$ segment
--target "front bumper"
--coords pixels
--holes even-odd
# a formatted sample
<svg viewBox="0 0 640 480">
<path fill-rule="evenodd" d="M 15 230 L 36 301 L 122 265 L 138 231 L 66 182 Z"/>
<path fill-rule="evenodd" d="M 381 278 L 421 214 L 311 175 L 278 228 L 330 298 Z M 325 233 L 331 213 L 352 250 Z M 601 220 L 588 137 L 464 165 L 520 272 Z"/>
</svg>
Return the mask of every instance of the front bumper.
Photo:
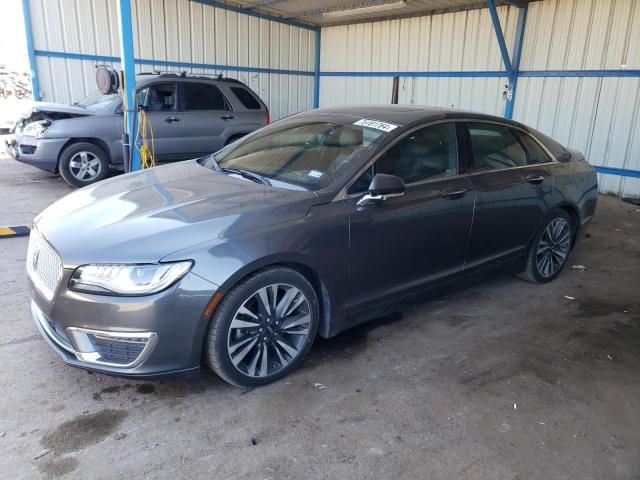
<svg viewBox="0 0 640 480">
<path fill-rule="evenodd" d="M 45 170 L 55 172 L 57 169 L 59 154 L 69 139 L 62 138 L 50 139 L 43 138 L 39 139 L 34 137 L 15 135 L 5 139 L 5 149 L 6 153 L 16 160 L 36 167 Z"/>
<path fill-rule="evenodd" d="M 208 324 L 208 318 L 203 317 L 203 311 L 217 289 L 215 285 L 194 274 L 190 273 L 175 285 L 162 292 L 144 297 L 121 297 L 86 294 L 71 291 L 66 288 L 72 270 L 65 270 L 52 302 L 47 302 L 33 287 L 31 310 L 36 325 L 42 336 L 67 364 L 89 370 L 119 376 L 146 378 L 197 372 L 200 368 L 204 338 Z"/>
</svg>

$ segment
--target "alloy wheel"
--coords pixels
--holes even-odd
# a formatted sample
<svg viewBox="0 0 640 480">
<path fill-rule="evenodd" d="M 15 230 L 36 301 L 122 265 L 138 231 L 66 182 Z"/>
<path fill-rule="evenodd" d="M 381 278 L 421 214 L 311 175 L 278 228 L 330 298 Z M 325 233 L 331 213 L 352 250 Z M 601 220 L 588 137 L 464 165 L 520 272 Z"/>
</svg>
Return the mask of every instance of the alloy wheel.
<svg viewBox="0 0 640 480">
<path fill-rule="evenodd" d="M 69 162 L 69 170 L 74 177 L 84 182 L 93 179 L 100 173 L 101 165 L 99 159 L 95 154 L 87 151 L 81 151 L 72 156 Z"/>
<path fill-rule="evenodd" d="M 554 218 L 547 226 L 540 239 L 536 253 L 536 264 L 538 271 L 543 277 L 547 278 L 551 277 L 561 269 L 568 255 L 571 245 L 571 228 L 568 222 L 563 218 Z"/>
<path fill-rule="evenodd" d="M 227 339 L 227 351 L 230 361 L 239 372 L 250 377 L 265 377 L 278 373 L 298 357 L 303 350 L 311 329 L 311 311 L 309 301 L 299 289 L 291 285 L 278 283 L 268 285 L 259 289 L 243 302 L 236 312 L 230 324 Z"/>
</svg>

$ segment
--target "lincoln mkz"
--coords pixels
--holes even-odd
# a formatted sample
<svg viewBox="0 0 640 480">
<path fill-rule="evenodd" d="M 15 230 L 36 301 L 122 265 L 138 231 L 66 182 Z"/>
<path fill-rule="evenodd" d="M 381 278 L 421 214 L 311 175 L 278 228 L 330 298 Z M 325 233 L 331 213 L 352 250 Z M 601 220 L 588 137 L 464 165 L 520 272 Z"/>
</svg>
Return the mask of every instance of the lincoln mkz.
<svg viewBox="0 0 640 480">
<path fill-rule="evenodd" d="M 581 154 L 519 123 L 488 115 L 425 107 L 371 106 L 321 109 L 295 115 L 254 132 L 213 154 L 201 158 L 136 172 L 85 187 L 57 201 L 36 218 L 29 244 L 27 268 L 32 288 L 31 310 L 39 331 L 69 365 L 110 374 L 141 378 L 195 372 L 204 364 L 235 385 L 258 386 L 277 380 L 299 366 L 317 335 L 328 338 L 369 319 L 401 308 L 410 299 L 495 268 L 510 268 L 522 278 L 535 283 L 551 282 L 561 271 L 572 248 L 594 215 L 597 198 L 596 173 Z"/>
</svg>

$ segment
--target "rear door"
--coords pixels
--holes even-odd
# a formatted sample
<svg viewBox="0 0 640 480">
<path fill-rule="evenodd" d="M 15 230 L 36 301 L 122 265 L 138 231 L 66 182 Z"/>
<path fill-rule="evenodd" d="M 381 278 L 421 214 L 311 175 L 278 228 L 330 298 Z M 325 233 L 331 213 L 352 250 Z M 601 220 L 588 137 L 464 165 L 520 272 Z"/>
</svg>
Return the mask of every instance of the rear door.
<svg viewBox="0 0 640 480">
<path fill-rule="evenodd" d="M 420 288 L 429 283 L 461 271 L 463 267 L 473 214 L 474 194 L 469 178 L 459 168 L 456 126 L 451 122 L 422 127 L 409 133 L 390 148 L 348 188 L 346 203 L 350 224 L 350 260 L 351 310 L 356 311 L 383 300 L 395 298 L 398 294 Z M 403 196 L 386 200 L 376 205 L 358 206 L 358 202 L 365 193 L 375 173 L 391 174 L 403 178 L 407 187 Z"/>
<path fill-rule="evenodd" d="M 235 130 L 236 119 L 229 103 L 219 88 L 211 83 L 186 81 L 180 82 L 181 94 L 181 113 L 184 131 L 182 143 L 185 154 L 194 157 L 214 152 L 224 146 L 225 141 Z"/>
<path fill-rule="evenodd" d="M 553 178 L 550 171 L 551 157 L 536 154 L 530 146 L 528 151 L 525 147 L 528 141 L 536 142 L 524 132 L 498 123 L 466 122 L 472 161 L 470 178 L 476 192 L 476 204 L 469 248 L 465 268 L 472 268 L 489 263 L 502 261 L 523 254 L 547 212 L 553 190 Z"/>
</svg>

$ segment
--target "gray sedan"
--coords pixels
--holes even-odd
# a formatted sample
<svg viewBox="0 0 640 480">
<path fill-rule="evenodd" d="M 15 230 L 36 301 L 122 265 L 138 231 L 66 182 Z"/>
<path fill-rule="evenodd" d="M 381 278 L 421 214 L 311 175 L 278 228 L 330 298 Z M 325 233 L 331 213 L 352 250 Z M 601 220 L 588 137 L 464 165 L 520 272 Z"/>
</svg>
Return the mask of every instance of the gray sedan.
<svg viewBox="0 0 640 480">
<path fill-rule="evenodd" d="M 49 345 L 70 365 L 107 373 L 140 378 L 198 371 L 204 363 L 232 384 L 255 386 L 275 381 L 300 364 L 318 334 L 326 338 L 382 313 L 400 309 L 404 302 L 441 286 L 498 267 L 510 267 L 524 279 L 538 283 L 551 281 L 560 273 L 573 246 L 594 214 L 597 196 L 596 174 L 582 155 L 521 124 L 481 114 L 416 107 L 384 106 L 321 109 L 289 117 L 231 144 L 214 155 L 113 178 L 80 190 L 56 202 L 35 219 L 26 263 L 33 292 L 31 307 L 36 324 Z"/>
</svg>

